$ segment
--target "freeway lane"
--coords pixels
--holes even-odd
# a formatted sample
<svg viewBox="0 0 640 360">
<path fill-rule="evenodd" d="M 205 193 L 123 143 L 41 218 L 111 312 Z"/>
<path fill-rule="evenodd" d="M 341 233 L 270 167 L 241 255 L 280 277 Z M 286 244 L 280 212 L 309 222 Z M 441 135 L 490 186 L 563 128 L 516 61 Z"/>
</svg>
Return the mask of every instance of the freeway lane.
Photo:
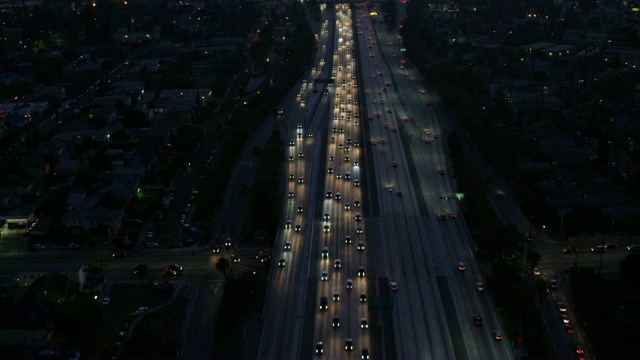
<svg viewBox="0 0 640 360">
<path fill-rule="evenodd" d="M 391 37 L 381 25 L 374 28 L 373 19 L 363 16 L 362 21 L 364 28 L 360 50 L 370 55 L 365 61 L 364 82 L 370 97 L 366 102 L 372 116 L 370 132 L 371 139 L 375 139 L 377 149 L 371 152 L 377 162 L 376 167 L 382 169 L 375 175 L 384 183 L 377 187 L 381 210 L 393 207 L 392 196 L 384 195 L 386 185 L 403 190 L 402 202 L 414 200 L 417 218 L 410 219 L 411 212 L 400 206 L 391 211 L 380 210 L 381 224 L 390 224 L 376 231 L 377 248 L 384 246 L 383 241 L 393 241 L 395 246 L 389 246 L 384 258 L 379 256 L 379 261 L 392 260 L 386 262 L 386 272 L 399 281 L 401 288 L 395 296 L 397 301 L 394 310 L 394 327 L 399 357 L 420 358 L 478 358 L 507 358 L 512 356 L 505 342 L 495 345 L 488 327 L 499 328 L 488 292 L 481 294 L 475 289 L 475 281 L 481 281 L 479 269 L 474 263 L 471 242 L 462 220 L 440 222 L 435 215 L 457 212 L 454 202 L 441 200 L 440 195 L 453 189 L 449 176 L 444 135 L 446 131 L 434 116 L 429 100 L 434 97 L 421 93 L 420 85 L 403 66 L 400 52 L 391 57 L 384 45 L 393 47 L 383 40 Z M 484 314 L 487 326 L 478 329 L 471 325 L 471 317 L 476 311 Z M 398 163 L 397 174 L 388 172 L 390 160 L 381 160 L 391 154 Z M 463 259 L 470 266 L 460 275 L 454 264 Z M 415 141 L 422 138 L 423 129 L 430 129 L 431 144 Z M 401 293 L 404 288 L 409 290 L 412 300 Z M 385 154 L 381 153 L 381 139 L 385 140 Z M 413 186 L 420 195 L 416 198 L 412 190 Z M 427 302 L 422 307 L 416 297 Z M 416 340 L 429 338 L 427 343 Z M 440 174 L 440 168 L 445 169 L 445 175 Z M 388 130 L 397 127 L 397 133 Z"/>
</svg>

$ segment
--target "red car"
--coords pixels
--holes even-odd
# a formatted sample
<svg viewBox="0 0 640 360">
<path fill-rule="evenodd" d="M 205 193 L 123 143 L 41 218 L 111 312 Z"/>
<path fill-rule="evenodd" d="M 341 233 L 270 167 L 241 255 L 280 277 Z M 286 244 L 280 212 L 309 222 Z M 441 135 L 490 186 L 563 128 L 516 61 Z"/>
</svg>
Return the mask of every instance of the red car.
<svg viewBox="0 0 640 360">
<path fill-rule="evenodd" d="M 439 172 L 441 175 L 445 175 L 445 171 L 442 167 L 439 171 Z"/>
<path fill-rule="evenodd" d="M 399 197 L 401 197 L 402 196 L 402 192 L 400 191 L 399 191 L 395 194 Z"/>
<path fill-rule="evenodd" d="M 392 128 L 392 132 L 395 132 L 393 133 L 397 132 L 397 128 L 393 127 L 395 128 Z"/>
<path fill-rule="evenodd" d="M 403 117 L 403 122 L 407 123 L 409 120 L 406 116 L 404 119 Z"/>
<path fill-rule="evenodd" d="M 575 333 L 575 330 L 572 325 L 568 324 L 565 324 L 565 330 L 568 334 L 572 334 Z"/>
<path fill-rule="evenodd" d="M 457 214 L 455 213 L 451 213 L 450 216 L 452 219 L 456 219 L 457 218 Z"/>
</svg>

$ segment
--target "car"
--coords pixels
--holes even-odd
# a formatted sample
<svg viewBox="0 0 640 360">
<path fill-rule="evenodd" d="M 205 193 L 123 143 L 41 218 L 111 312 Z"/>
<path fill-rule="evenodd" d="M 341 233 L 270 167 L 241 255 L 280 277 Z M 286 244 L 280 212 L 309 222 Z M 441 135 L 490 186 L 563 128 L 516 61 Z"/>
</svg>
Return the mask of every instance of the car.
<svg viewBox="0 0 640 360">
<path fill-rule="evenodd" d="M 286 251 L 290 251 L 291 249 L 291 244 L 290 242 L 286 242 L 283 247 L 283 250 Z"/>
<path fill-rule="evenodd" d="M 298 183 L 301 184 L 305 183 L 304 182 L 303 177 L 299 177 L 298 179 Z"/>
<path fill-rule="evenodd" d="M 329 232 L 330 230 L 329 225 L 324 225 L 323 228 L 323 232 Z"/>
<path fill-rule="evenodd" d="M 396 161 L 392 161 L 392 167 L 397 167 L 398 166 L 398 162 Z"/>
<path fill-rule="evenodd" d="M 367 301 L 367 297 L 365 293 L 361 293 L 359 299 L 360 303 L 366 303 Z"/>
<path fill-rule="evenodd" d="M 566 254 L 574 254 L 578 253 L 578 248 L 575 246 L 568 246 L 563 249 L 563 253 Z"/>
<path fill-rule="evenodd" d="M 556 289 L 559 288 L 559 285 L 557 280 L 553 278 L 549 280 L 550 286 L 552 289 Z"/>
<path fill-rule="evenodd" d="M 577 266 L 574 264 L 568 264 L 564 266 L 564 271 L 569 273 L 570 272 L 575 272 L 573 271 L 577 270 Z"/>
<path fill-rule="evenodd" d="M 464 271 L 466 268 L 465 264 L 463 263 L 465 262 L 458 262 L 458 263 L 457 267 L 459 271 Z"/>
<path fill-rule="evenodd" d="M 355 216 L 355 220 L 357 221 L 361 221 L 362 219 L 361 213 L 360 215 L 358 212 Z"/>
<path fill-rule="evenodd" d="M 330 213 L 326 212 L 325 214 L 324 212 L 323 219 L 325 220 L 329 220 L 330 218 Z"/>
<path fill-rule="evenodd" d="M 322 341 L 318 341 L 315 348 L 315 353 L 319 355 L 323 354 L 324 346 Z"/>
<path fill-rule="evenodd" d="M 351 279 L 347 279 L 346 282 L 346 289 L 349 290 L 353 289 L 353 280 Z"/>
<path fill-rule="evenodd" d="M 332 198 L 333 196 L 333 192 L 331 191 L 327 191 L 326 196 L 326 198 Z"/>
<path fill-rule="evenodd" d="M 359 266 L 357 273 L 358 277 L 364 277 L 365 275 L 365 271 L 363 267 L 364 266 Z"/>
<path fill-rule="evenodd" d="M 565 314 L 561 314 L 561 318 L 563 323 L 566 324 L 572 323 L 571 322 L 569 315 Z"/>
<path fill-rule="evenodd" d="M 557 302 L 557 306 L 559 311 L 562 312 L 567 312 L 567 309 L 565 304 L 563 303 L 565 302 Z"/>
<path fill-rule="evenodd" d="M 176 272 L 179 273 L 183 271 L 183 266 L 176 264 L 169 264 L 171 265 L 167 265 L 166 268 L 167 270 L 171 270 Z"/>
<path fill-rule="evenodd" d="M 361 201 L 358 200 L 354 201 L 354 207 L 358 208 L 359 206 L 360 208 L 360 202 Z"/>
<path fill-rule="evenodd" d="M 498 195 L 500 199 L 506 199 L 506 194 L 501 192 L 499 192 Z"/>
<path fill-rule="evenodd" d="M 359 234 L 363 234 L 363 230 L 362 226 L 358 226 L 356 229 L 356 233 Z"/>
<path fill-rule="evenodd" d="M 328 272 L 325 270 L 323 270 L 321 274 L 321 280 L 323 281 L 327 281 L 328 279 Z"/>
<path fill-rule="evenodd" d="M 533 275 L 537 276 L 541 275 L 540 274 L 539 268 L 535 267 L 533 269 Z"/>
<path fill-rule="evenodd" d="M 351 244 L 352 242 L 352 237 L 350 235 L 346 235 L 345 238 L 345 244 Z"/>
<path fill-rule="evenodd" d="M 339 259 L 335 259 L 334 262 L 334 268 L 336 269 L 340 269 L 341 267 L 341 260 Z"/>
<path fill-rule="evenodd" d="M 340 201 L 341 199 L 341 194 L 338 192 L 337 192 L 334 197 L 336 201 Z"/>
<path fill-rule="evenodd" d="M 635 244 L 627 246 L 627 250 L 630 252 L 640 252 L 640 244 Z"/>
<path fill-rule="evenodd" d="M 329 256 L 329 251 L 327 247 L 324 247 L 321 254 L 322 258 L 328 258 Z"/>
<path fill-rule="evenodd" d="M 392 291 L 397 291 L 398 289 L 398 285 L 396 281 L 390 281 L 389 284 L 389 289 Z"/>
<path fill-rule="evenodd" d="M 301 230 L 301 226 L 300 224 L 296 224 L 295 226 L 295 230 L 296 232 L 300 232 Z"/>
<path fill-rule="evenodd" d="M 359 179 L 355 179 L 354 182 L 354 186 L 359 186 L 360 184 Z"/>
<path fill-rule="evenodd" d="M 445 173 L 446 173 L 444 168 L 440 168 L 439 171 L 439 172 L 441 175 L 445 175 Z"/>
<path fill-rule="evenodd" d="M 615 243 L 608 243 L 604 245 L 605 249 L 609 250 L 610 249 L 617 249 L 618 247 L 619 246 Z"/>
<path fill-rule="evenodd" d="M 366 360 L 370 359 L 369 354 L 369 349 L 367 348 L 363 348 L 361 351 L 361 359 Z"/>
<path fill-rule="evenodd" d="M 393 188 L 392 187 L 388 187 L 386 188 L 387 192 L 391 193 L 392 191 L 393 193 Z"/>
<path fill-rule="evenodd" d="M 154 232 L 152 231 L 148 231 L 147 234 L 147 238 L 153 238 L 154 236 Z"/>
<path fill-rule="evenodd" d="M 251 275 L 257 275 L 258 273 L 258 272 L 248 267 L 244 267 L 241 271 L 242 274 Z"/>
<path fill-rule="evenodd" d="M 109 297 L 105 297 L 101 300 L 101 304 L 104 305 L 109 305 L 111 301 L 111 298 Z"/>
<path fill-rule="evenodd" d="M 303 210 L 303 206 L 298 206 L 297 211 L 299 213 L 303 213 L 304 209 Z"/>
<path fill-rule="evenodd" d="M 450 216 L 451 219 L 456 219 L 457 217 L 457 213 L 451 213 Z"/>
<path fill-rule="evenodd" d="M 291 198 L 295 197 L 294 196 L 294 192 L 293 191 L 289 191 L 288 193 L 288 197 Z"/>
<path fill-rule="evenodd" d="M 285 229 L 290 229 L 291 227 L 291 220 L 286 220 L 285 223 Z"/>
<path fill-rule="evenodd" d="M 160 245 L 156 242 L 145 242 L 144 246 L 147 248 L 158 248 L 159 246 Z"/>
<path fill-rule="evenodd" d="M 69 356 L 69 360 L 80 360 L 80 357 L 81 355 L 79 351 L 72 351 Z"/>
<path fill-rule="evenodd" d="M 351 338 L 347 338 L 345 341 L 345 350 L 348 351 L 353 351 L 353 340 Z"/>
<path fill-rule="evenodd" d="M 149 311 L 149 308 L 147 307 L 138 307 L 133 313 L 134 315 L 138 315 L 143 314 Z"/>
<path fill-rule="evenodd" d="M 359 162 L 360 161 L 356 160 L 353 162 L 354 166 L 355 167 L 359 167 Z"/>
<path fill-rule="evenodd" d="M 574 352 L 578 355 L 582 355 L 585 354 L 585 349 L 580 346 L 575 346 L 574 348 Z"/>
<path fill-rule="evenodd" d="M 477 282 L 476 285 L 477 290 L 480 291 L 484 291 L 485 288 L 483 283 L 481 282 Z"/>
<path fill-rule="evenodd" d="M 365 247 L 364 242 L 363 240 L 358 240 L 357 246 L 357 250 L 360 251 L 364 251 Z"/>
<path fill-rule="evenodd" d="M 124 258 L 128 257 L 128 253 L 124 251 L 117 251 L 113 252 L 111 257 L 114 258 Z M 37 243 L 36 245 L 38 245 Z"/>
<path fill-rule="evenodd" d="M 345 180 L 349 180 L 350 178 L 350 172 L 347 171 L 344 176 L 344 178 Z"/>
<path fill-rule="evenodd" d="M 231 255 L 230 257 L 233 263 L 238 263 L 242 260 L 236 255 Z"/>
<path fill-rule="evenodd" d="M 286 263 L 284 258 L 282 258 L 278 260 L 278 267 L 283 268 L 285 267 Z"/>
<path fill-rule="evenodd" d="M 334 302 L 339 302 L 340 300 L 340 294 L 338 292 L 334 292 L 332 297 Z"/>
<path fill-rule="evenodd" d="M 493 336 L 496 341 L 500 341 L 504 338 L 502 334 L 499 330 L 494 330 L 493 332 Z"/>
<path fill-rule="evenodd" d="M 325 296 L 321 297 L 320 302 L 319 309 L 322 310 L 327 310 L 328 308 L 328 302 L 327 297 L 323 297 Z"/>
<path fill-rule="evenodd" d="M 337 174 L 336 172 L 336 177 L 337 179 L 341 179 L 342 177 L 342 175 L 339 171 Z"/>
<path fill-rule="evenodd" d="M 295 141 L 294 140 L 290 140 L 289 145 L 290 146 L 295 146 Z"/>
<path fill-rule="evenodd" d="M 360 325 L 361 329 L 368 329 L 368 320 L 365 318 L 361 318 Z"/>
<path fill-rule="evenodd" d="M 604 253 L 608 250 L 602 245 L 597 245 L 593 247 L 591 247 L 590 251 L 593 253 Z"/>
<path fill-rule="evenodd" d="M 346 210 L 350 210 L 350 205 L 348 202 L 344 204 L 344 209 Z"/>
<path fill-rule="evenodd" d="M 473 323 L 477 326 L 482 326 L 484 323 L 483 319 L 480 315 L 476 314 L 473 317 Z"/>
<path fill-rule="evenodd" d="M 438 217 L 440 220 L 445 221 L 447 220 L 447 218 L 445 214 L 440 214 Z"/>
<path fill-rule="evenodd" d="M 334 171 L 335 170 L 331 167 L 330 166 L 327 170 L 328 173 L 333 173 Z"/>
<path fill-rule="evenodd" d="M 335 316 L 334 316 L 332 320 L 332 328 L 336 329 L 340 327 L 340 321 L 339 317 Z"/>
<path fill-rule="evenodd" d="M 572 325 L 568 324 L 565 324 L 564 327 L 565 331 L 569 334 L 571 334 L 575 333 L 575 330 Z"/>
</svg>

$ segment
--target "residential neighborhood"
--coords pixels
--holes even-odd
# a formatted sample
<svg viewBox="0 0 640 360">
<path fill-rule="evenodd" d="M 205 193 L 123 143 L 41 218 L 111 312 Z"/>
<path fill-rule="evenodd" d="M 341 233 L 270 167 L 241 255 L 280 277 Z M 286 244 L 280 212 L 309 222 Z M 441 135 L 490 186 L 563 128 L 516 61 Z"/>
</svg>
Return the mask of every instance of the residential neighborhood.
<svg viewBox="0 0 640 360">
<path fill-rule="evenodd" d="M 211 358 L 233 358 L 258 353 L 240 339 L 264 300 L 285 207 L 285 151 L 291 125 L 311 122 L 308 108 L 295 117 L 283 112 L 284 104 L 301 88 L 322 99 L 334 84 L 320 75 L 313 59 L 324 51 L 319 34 L 332 33 L 320 19 L 333 2 L 130 0 L 126 1 L 0 0 L 0 253 L 0 292 L 4 310 L 0 311 L 0 346 L 10 357 L 72 359 L 137 357 L 148 345 L 126 348 L 135 339 L 166 335 L 165 343 L 152 357 L 182 351 L 195 296 L 212 279 L 226 286 L 217 330 Z M 446 161 L 455 180 L 470 234 L 481 239 L 484 225 L 494 223 L 494 215 L 473 216 L 473 212 L 498 199 L 515 201 L 528 223 L 527 241 L 542 239 L 554 245 L 530 249 L 520 243 L 514 272 L 529 273 L 546 261 L 565 261 L 565 253 L 543 258 L 558 246 L 576 258 L 559 273 L 578 273 L 577 247 L 605 253 L 605 241 L 634 253 L 640 230 L 639 72 L 640 48 L 639 5 L 630 2 L 570 1 L 476 3 L 399 1 L 346 3 L 349 7 L 370 9 L 368 17 L 387 29 L 379 35 L 387 45 L 400 45 L 401 71 L 411 69 L 422 75 L 413 79 L 435 94 L 424 106 L 439 102 L 438 116 L 456 118 L 441 135 L 447 142 Z M 606 326 L 627 326 L 638 321 L 637 285 L 627 284 L 621 260 L 608 268 L 606 286 L 617 302 L 606 312 L 617 316 Z M 546 333 L 533 331 L 537 342 L 514 346 L 513 354 L 549 357 L 556 346 Z M 592 355 L 627 357 L 634 349 L 612 350 L 602 332 L 586 328 Z M 508 227 L 515 214 L 497 211 L 495 224 Z M 488 274 L 494 270 L 478 249 L 474 250 Z M 309 132 L 308 139 L 326 137 L 326 128 Z M 485 161 L 502 179 L 480 171 Z M 602 237 L 601 249 L 583 240 Z M 237 300 L 250 288 L 256 299 Z M 583 314 L 594 308 L 571 301 Z M 238 167 L 252 168 L 239 176 L 231 180 Z M 233 300 L 247 307 L 228 310 Z M 312 87 L 303 76 L 318 75 Z M 305 215 L 325 212 L 305 207 Z M 515 327 L 506 309 L 504 321 Z M 242 225 L 231 231 L 232 218 Z M 538 290 L 550 294 L 545 281 Z M 621 321 L 628 310 L 633 321 Z M 621 280 L 625 289 L 611 290 Z M 438 216 L 455 219 L 458 212 Z M 306 106 L 298 95 L 299 110 Z M 229 195 L 233 185 L 241 189 Z"/>
</svg>

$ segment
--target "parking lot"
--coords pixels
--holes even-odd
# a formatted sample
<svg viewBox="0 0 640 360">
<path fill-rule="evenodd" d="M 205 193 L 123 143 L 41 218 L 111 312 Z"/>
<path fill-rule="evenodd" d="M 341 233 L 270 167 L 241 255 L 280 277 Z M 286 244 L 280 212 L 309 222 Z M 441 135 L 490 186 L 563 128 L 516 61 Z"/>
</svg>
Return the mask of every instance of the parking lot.
<svg viewBox="0 0 640 360">
<path fill-rule="evenodd" d="M 133 315 L 140 306 L 149 308 L 147 314 L 153 313 L 154 309 L 171 301 L 175 291 L 179 291 L 178 282 L 170 282 L 171 288 L 161 290 L 155 287 L 153 283 L 145 282 L 142 286 L 138 283 L 116 284 L 109 285 L 105 293 L 111 300 L 108 305 L 103 305 L 104 312 L 100 325 L 94 329 L 91 337 L 82 352 L 88 358 L 111 358 L 126 342 L 135 323 L 136 318 L 145 316 L 144 312 L 139 315 Z"/>
</svg>

